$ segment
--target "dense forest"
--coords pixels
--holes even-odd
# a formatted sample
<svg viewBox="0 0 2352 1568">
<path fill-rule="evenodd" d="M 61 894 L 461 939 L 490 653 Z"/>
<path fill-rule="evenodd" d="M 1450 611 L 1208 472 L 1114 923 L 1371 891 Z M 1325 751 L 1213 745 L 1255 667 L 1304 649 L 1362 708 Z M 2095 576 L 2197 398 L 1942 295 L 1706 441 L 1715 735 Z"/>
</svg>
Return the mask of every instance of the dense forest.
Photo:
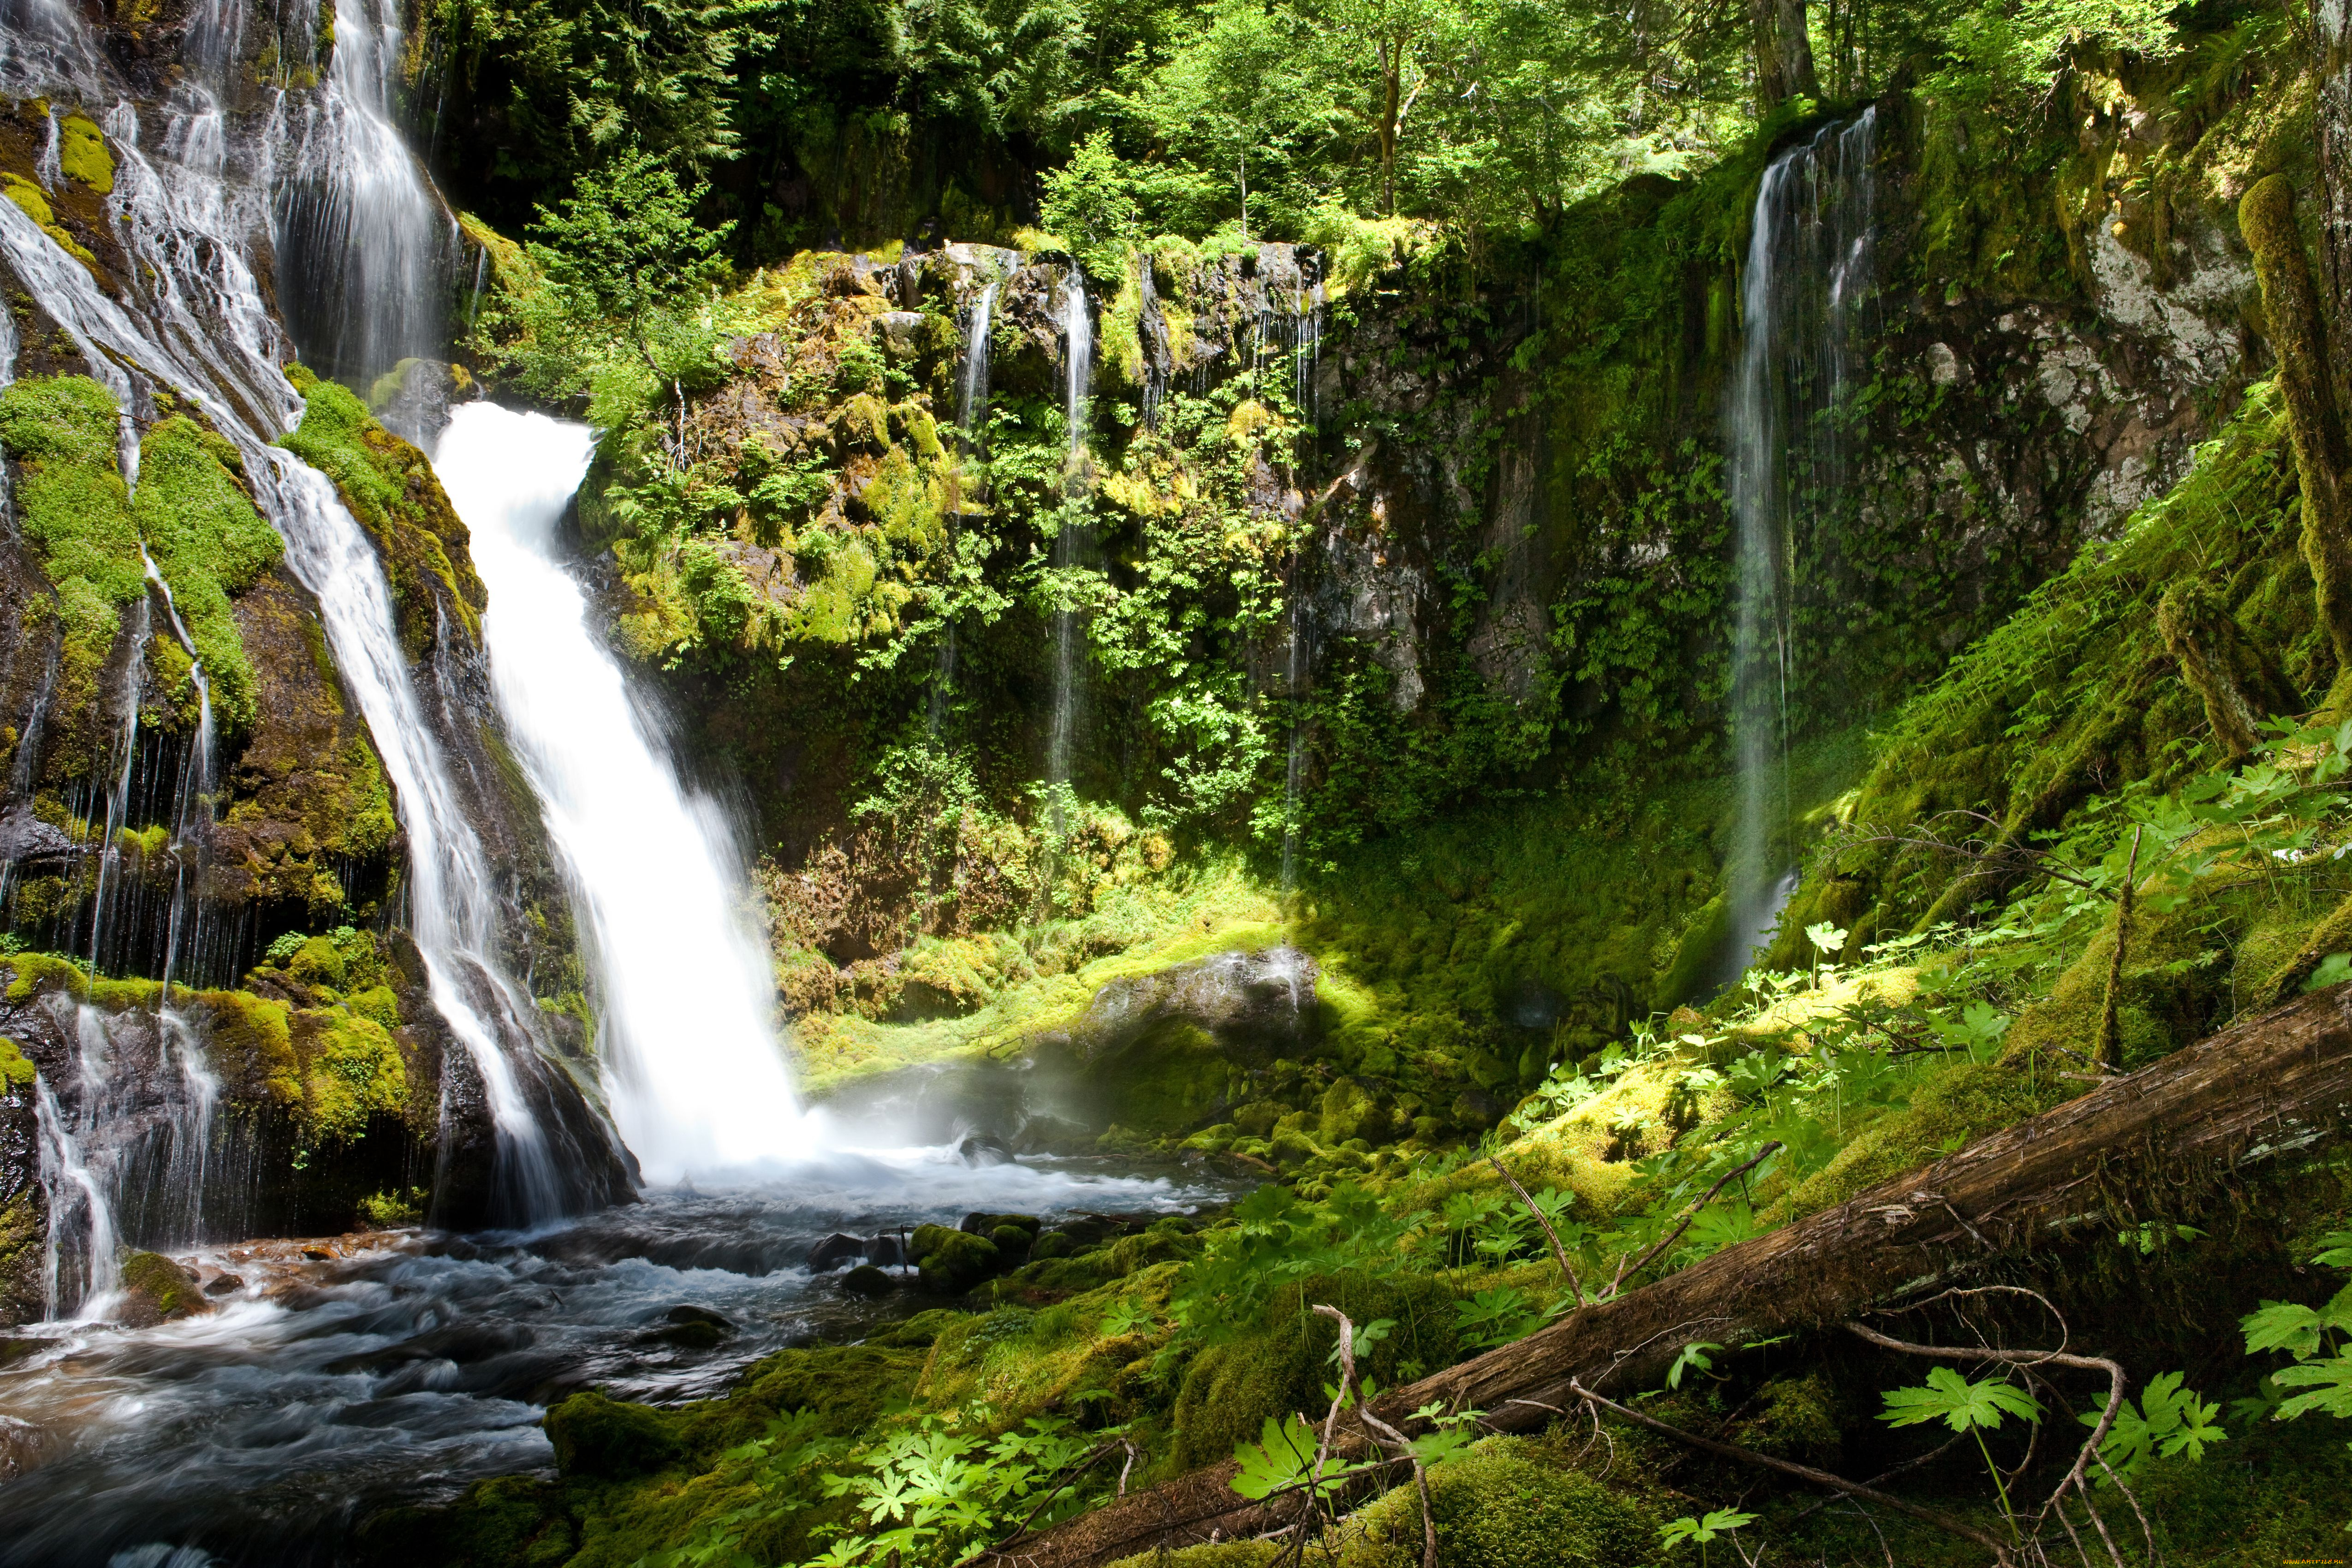
<svg viewBox="0 0 2352 1568">
<path fill-rule="evenodd" d="M 1586 0 L 0 0 L 0 1511 L 1 1563 L 574 1564 L 574 1568 L 1878 1563 L 2263 1564 L 2335 1560 L 2352 1531 L 2352 26 L 2339 0 L 1767 0 L 1676 6 Z"/>
</svg>

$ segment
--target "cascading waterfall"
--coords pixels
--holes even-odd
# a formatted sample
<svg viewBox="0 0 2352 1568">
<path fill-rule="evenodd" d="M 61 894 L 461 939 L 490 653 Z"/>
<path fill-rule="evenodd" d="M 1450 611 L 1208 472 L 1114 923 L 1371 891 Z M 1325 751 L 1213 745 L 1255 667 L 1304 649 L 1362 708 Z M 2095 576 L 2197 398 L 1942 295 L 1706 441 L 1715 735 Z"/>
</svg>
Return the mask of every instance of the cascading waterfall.
<svg viewBox="0 0 2352 1568">
<path fill-rule="evenodd" d="M 1827 128 L 1772 160 L 1759 186 L 1743 280 L 1741 354 L 1727 406 L 1729 501 L 1737 522 L 1737 611 L 1732 709 L 1738 801 L 1738 833 L 1726 878 L 1733 937 L 1720 980 L 1736 981 L 1754 949 L 1768 940 L 1795 881 L 1787 838 L 1788 697 L 1793 661 L 1794 538 L 1798 524 L 1838 490 L 1844 472 L 1838 412 L 1853 377 L 1853 352 L 1870 285 L 1875 110 L 1868 108 L 1853 122 Z"/>
<path fill-rule="evenodd" d="M 593 433 L 583 426 L 478 403 L 456 410 L 439 445 L 436 466 L 456 509 L 472 531 L 475 562 L 491 595 L 484 623 L 497 698 L 567 873 L 594 971 L 609 1101 L 626 1142 L 656 1182 L 804 1152 L 803 1124 L 772 1021 L 774 984 L 765 947 L 739 917 L 743 877 L 730 830 L 716 805 L 682 788 L 656 721 L 631 695 L 621 669 L 590 625 L 586 595 L 559 563 L 558 527 L 593 454 Z"/>
<path fill-rule="evenodd" d="M 441 353 L 444 340 L 441 299 L 454 250 L 448 222 L 394 121 L 393 107 L 404 43 L 400 0 L 342 0 L 334 12 L 333 47 L 326 90 L 314 95 L 279 94 L 267 138 L 274 165 L 279 291 L 289 330 L 320 368 L 343 380 L 363 383 L 393 369 L 402 359 Z"/>
<path fill-rule="evenodd" d="M 492 1214 L 512 1221 L 555 1215 L 583 1201 L 551 1153 L 517 1064 L 538 1076 L 556 1069 L 538 1065 L 536 1005 L 491 956 L 496 914 L 491 871 L 420 702 L 394 629 L 388 586 L 373 547 L 326 479 L 267 441 L 288 424 L 301 401 L 271 356 L 276 339 L 252 274 L 236 257 L 234 207 L 208 199 L 185 171 L 146 163 L 125 140 L 130 184 L 117 202 L 130 249 L 149 263 L 138 303 L 143 321 L 99 290 L 89 271 L 52 243 L 14 204 L 0 203 L 0 231 L 16 275 L 126 410 L 138 405 L 133 380 L 162 384 L 201 409 L 242 451 L 256 500 L 288 543 L 288 565 L 316 598 L 332 652 L 379 748 L 409 841 L 410 924 L 426 969 L 429 993 L 471 1064 L 495 1132 Z M 363 127 L 366 116 L 337 114 L 332 92 L 312 120 L 313 153 L 335 167 L 324 146 L 337 126 Z"/>
<path fill-rule="evenodd" d="M 970 309 L 958 384 L 957 426 L 963 431 L 966 451 L 978 451 L 983 439 L 980 423 L 985 419 L 989 395 L 990 340 L 995 301 L 1001 284 L 993 279 L 984 285 Z"/>
<path fill-rule="evenodd" d="M 992 322 L 1000 281 L 992 279 L 985 284 L 970 308 L 961 363 L 959 368 L 957 424 L 961 433 L 961 449 L 968 458 L 982 454 L 984 447 L 984 425 L 988 405 Z M 939 739 L 956 678 L 957 626 L 951 614 L 944 626 L 935 678 L 927 705 L 926 723 L 929 739 Z"/>
<path fill-rule="evenodd" d="M 1066 416 L 1067 433 L 1066 506 L 1054 543 L 1053 565 L 1066 574 L 1078 563 L 1085 529 L 1080 501 L 1087 489 L 1087 439 L 1093 354 L 1093 322 L 1081 273 L 1074 265 L 1066 280 L 1063 306 L 1066 359 Z M 1069 601 L 1066 575 L 1054 624 L 1055 672 L 1047 759 L 1047 778 L 1050 821 L 1056 837 L 1066 830 L 1066 807 L 1072 774 L 1077 685 L 1086 634 L 1077 607 Z"/>
</svg>

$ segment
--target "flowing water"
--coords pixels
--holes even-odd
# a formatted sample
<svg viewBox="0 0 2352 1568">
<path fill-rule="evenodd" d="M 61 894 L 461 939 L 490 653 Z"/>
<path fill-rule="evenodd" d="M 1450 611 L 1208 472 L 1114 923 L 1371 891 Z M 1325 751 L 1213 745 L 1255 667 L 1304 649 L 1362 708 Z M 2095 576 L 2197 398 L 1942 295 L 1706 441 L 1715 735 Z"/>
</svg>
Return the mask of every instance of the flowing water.
<svg viewBox="0 0 2352 1568">
<path fill-rule="evenodd" d="M 58 997 L 42 1003 L 69 1059 L 37 1082 L 35 1118 L 50 1215 L 47 1320 L 0 1343 L 0 1563 L 194 1568 L 209 1563 L 333 1561 L 354 1523 L 386 1502 L 433 1502 L 480 1477 L 548 1468 L 543 1405 L 589 1383 L 633 1398 L 685 1399 L 720 1391 L 756 1356 L 819 1331 L 838 1336 L 923 1301 L 852 1304 L 805 1267 L 825 1232 L 877 1233 L 971 1211 L 1155 1215 L 1232 1195 L 1222 1186 L 1069 1160 L 969 1167 L 948 1148 L 903 1148 L 889 1124 L 855 1128 L 799 1110 L 780 1051 L 763 952 L 743 925 L 735 848 L 723 816 L 677 778 L 658 719 L 633 700 L 561 557 L 561 519 L 589 448 L 582 428 L 481 406 L 458 411 L 439 456 L 493 596 L 484 626 L 495 692 L 568 876 L 594 980 L 605 1096 L 655 1185 L 639 1203 L 612 1206 L 557 1105 L 567 1070 L 543 1046 L 538 1005 L 501 962 L 499 882 L 460 789 L 446 671 L 410 665 L 377 552 L 326 478 L 274 444 L 303 405 L 281 368 L 297 344 L 309 363 L 361 386 L 443 345 L 453 225 L 395 128 L 402 9 L 394 0 L 344 0 L 334 12 L 332 59 L 297 58 L 321 32 L 317 5 L 293 0 L 266 25 L 239 0 L 197 0 L 170 98 L 138 111 L 70 0 L 0 0 L 0 88 L 51 94 L 100 118 L 118 161 L 111 229 L 131 260 L 115 298 L 11 203 L 0 202 L 0 241 L 12 273 L 123 408 L 123 470 L 136 483 L 136 433 L 166 392 L 227 437 L 317 611 L 338 671 L 381 756 L 406 845 L 401 909 L 450 1039 L 444 1089 L 475 1098 L 494 1131 L 493 1230 L 468 1236 L 418 1230 L 321 1243 L 250 1242 L 262 1145 L 221 1110 L 201 1011 L 168 988 L 154 1007 L 109 1011 Z M 140 731 L 135 689 L 116 694 L 120 718 L 82 816 L 167 824 L 175 850 L 201 840 L 215 789 L 207 700 L 187 742 Z M 216 983 L 236 958 L 189 893 L 200 847 L 180 859 L 163 918 L 141 913 L 135 880 L 114 873 L 75 947 L 136 971 Z M 170 1247 L 199 1270 L 212 1313 L 152 1328 L 121 1324 L 122 1247 Z M 1093 321 L 1075 273 L 1066 300 L 1073 489 L 1082 488 Z M 1055 747 L 1066 785 L 1080 629 L 1074 610 L 1057 617 Z M 275 83 L 240 79 L 252 29 L 269 25 L 286 47 Z M 726 1321 L 715 1348 L 670 1331 L 699 1311 Z M 165 594 L 140 602 L 156 636 L 183 635 Z M 291 342 L 254 267 L 268 256 Z M 128 932 L 154 931 L 160 953 L 130 953 Z M 984 350 L 971 415 L 985 409 Z M 13 321 L 0 371 L 14 374 Z"/>
<path fill-rule="evenodd" d="M 1066 284 L 1062 311 L 1065 340 L 1067 450 L 1065 489 L 1069 501 L 1054 541 L 1053 564 L 1066 574 L 1079 564 L 1087 531 L 1079 503 L 1087 487 L 1087 429 L 1093 356 L 1093 322 L 1081 273 L 1073 266 Z M 1054 678 L 1046 769 L 1051 826 L 1057 837 L 1066 829 L 1066 813 L 1072 775 L 1079 676 L 1087 637 L 1080 609 L 1070 600 L 1066 577 L 1054 617 Z"/>
<path fill-rule="evenodd" d="M 591 624 L 585 594 L 561 563 L 560 524 L 593 453 L 589 428 L 478 402 L 457 409 L 439 444 L 436 465 L 454 505 L 471 531 L 474 559 L 491 597 L 483 623 L 498 701 L 566 872 L 596 981 L 597 1050 L 618 1128 L 649 1179 L 663 1182 L 802 1152 L 807 1137 L 772 1019 L 775 986 L 765 945 L 742 919 L 744 884 L 735 838 L 717 805 L 681 787 L 657 718 L 632 699 L 621 669 Z"/>
<path fill-rule="evenodd" d="M 294 1243 L 216 1247 L 188 1253 L 217 1292 L 215 1313 L 142 1331 L 93 1322 L 51 1322 L 0 1347 L 0 1563 L 10 1568 L 331 1563 L 358 1521 L 390 1503 L 432 1504 L 485 1476 L 551 1470 L 552 1453 L 538 1423 L 545 1405 L 590 1384 L 620 1397 L 669 1402 L 721 1393 L 753 1359 L 820 1332 L 837 1339 L 932 1302 L 909 1294 L 874 1307 L 851 1302 L 804 1266 L 810 1247 L 829 1231 L 872 1235 L 983 1210 L 1042 1215 L 1178 1213 L 1225 1194 L 1209 1187 L 1108 1173 L 1081 1162 L 968 1168 L 945 1151 L 822 1156 L 750 1184 L 657 1194 L 645 1203 L 529 1231 L 459 1237 L 402 1232 L 315 1249 L 349 1255 L 307 1261 Z M 696 1312 L 719 1314 L 728 1327 L 717 1347 L 700 1348 L 673 1331 Z"/>
<path fill-rule="evenodd" d="M 1789 692 L 1802 651 L 1794 644 L 1797 536 L 1842 486 L 1845 461 L 1838 414 L 1852 384 L 1871 285 L 1875 110 L 1843 125 L 1832 125 L 1772 160 L 1759 183 L 1742 279 L 1742 353 L 1727 400 L 1727 491 L 1736 523 L 1737 601 L 1732 710 L 1738 824 L 1726 879 L 1732 935 L 1717 982 L 1736 981 L 1755 948 L 1768 941 L 1794 881 L 1790 867 L 1788 778 Z"/>
</svg>

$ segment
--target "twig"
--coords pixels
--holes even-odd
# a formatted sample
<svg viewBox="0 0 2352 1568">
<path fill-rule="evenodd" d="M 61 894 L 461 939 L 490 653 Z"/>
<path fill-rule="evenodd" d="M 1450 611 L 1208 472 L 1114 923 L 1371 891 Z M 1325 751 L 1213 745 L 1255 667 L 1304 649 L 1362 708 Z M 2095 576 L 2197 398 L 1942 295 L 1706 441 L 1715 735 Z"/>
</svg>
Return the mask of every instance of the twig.
<svg viewBox="0 0 2352 1568">
<path fill-rule="evenodd" d="M 1585 1302 L 1585 1297 L 1578 1277 L 1553 1226 L 1523 1186 L 1507 1168 L 1496 1155 L 1490 1152 L 1488 1157 L 1495 1169 L 1533 1216 L 1547 1237 L 1559 1268 L 1570 1284 L 1576 1305 L 1580 1308 Z"/>
<path fill-rule="evenodd" d="M 1875 1487 L 1899 1475 L 1930 1463 L 1964 1440 L 1964 1436 L 1956 1436 L 1936 1449 L 1898 1465 L 1870 1479 L 1862 1484 Z M 1835 1497 L 1824 1497 L 1814 1501 L 1790 1517 L 1785 1522 L 1790 1525 L 1835 1501 Z"/>
<path fill-rule="evenodd" d="M 2118 1567 L 2123 1563 L 2090 1501 L 2084 1478 L 2087 1466 L 2105 1438 L 2123 1403 L 2127 1376 L 2119 1363 L 2107 1358 L 2080 1356 L 2060 1352 L 1951 1348 L 1916 1344 L 1894 1339 L 1861 1324 L 1851 1322 L 1845 1328 L 1866 1342 L 1903 1353 L 1960 1363 L 1993 1362 L 2022 1367 L 2054 1365 L 2107 1373 L 2110 1383 L 2108 1399 L 2099 1419 L 2067 1473 L 2035 1515 L 2035 1533 L 2070 1489 L 2081 1496 Z M 2117 1478 L 2116 1483 L 2131 1499 L 2129 1489 Z"/>
<path fill-rule="evenodd" d="M 2014 1568 L 2009 1547 L 1994 1537 L 1948 1515 L 1809 1467 L 1732 1445 L 1698 1436 L 1594 1394 L 1572 1377 L 1568 1386 L 1578 1397 L 1633 1422 L 1705 1451 L 1775 1470 L 1854 1497 L 1871 1500 L 1989 1549 L 2001 1568 Z"/>
<path fill-rule="evenodd" d="M 1421 1505 L 1424 1542 L 1423 1568 L 1437 1568 L 1437 1542 L 1431 1496 L 1424 1464 L 1402 1434 L 1372 1414 L 1357 1373 L 1353 1352 L 1354 1325 L 1345 1313 L 1333 1306 L 1318 1304 L 1312 1307 L 1315 1313 L 1333 1319 L 1339 1326 L 1339 1351 L 1342 1370 L 1339 1398 L 1344 1399 L 1351 1386 L 1356 1394 L 1356 1410 L 1360 1423 L 1400 1458 L 1411 1460 Z"/>
<path fill-rule="evenodd" d="M 1677 1225 L 1629 1268 L 1622 1258 L 1610 1288 L 1599 1300 L 1610 1300 L 1617 1295 L 1624 1279 L 1637 1274 L 1680 1237 L 1698 1213 L 1726 1186 L 1784 1147 L 1780 1141 L 1769 1141 L 1746 1163 L 1724 1175 L 1698 1199 L 1685 1209 Z"/>
</svg>

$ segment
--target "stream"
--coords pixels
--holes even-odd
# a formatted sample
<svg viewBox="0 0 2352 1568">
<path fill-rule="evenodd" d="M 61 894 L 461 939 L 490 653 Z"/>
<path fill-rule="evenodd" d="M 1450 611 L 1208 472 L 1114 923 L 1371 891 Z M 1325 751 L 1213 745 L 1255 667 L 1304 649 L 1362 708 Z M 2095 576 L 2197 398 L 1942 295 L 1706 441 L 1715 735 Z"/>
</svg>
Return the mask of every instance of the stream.
<svg viewBox="0 0 2352 1568">
<path fill-rule="evenodd" d="M 236 1279 L 210 1314 L 145 1329 L 79 1321 L 38 1324 L 0 1342 L 0 1564 L 202 1568 L 210 1564 L 328 1563 L 367 1514 L 393 1503 L 430 1505 L 488 1476 L 552 1471 L 552 1452 L 538 1424 L 546 1405 L 590 1384 L 620 1397 L 666 1404 L 719 1394 L 761 1355 L 818 1337 L 839 1341 L 944 1300 L 910 1289 L 864 1303 L 807 1267 L 811 1247 L 835 1231 L 866 1236 L 923 1223 L 956 1224 L 967 1211 L 1150 1215 L 1185 1212 L 1232 1194 L 1200 1176 L 1139 1173 L 1092 1159 L 1042 1159 L 971 1168 L 946 1148 L 834 1152 L 735 1178 L 648 1192 L 644 1202 L 524 1230 L 461 1235 L 407 1230 L 366 1236 L 343 1257 L 306 1258 L 300 1242 L 205 1247 L 175 1256 Z M 725 1321 L 717 1344 L 698 1327 L 711 1313 Z"/>
</svg>

